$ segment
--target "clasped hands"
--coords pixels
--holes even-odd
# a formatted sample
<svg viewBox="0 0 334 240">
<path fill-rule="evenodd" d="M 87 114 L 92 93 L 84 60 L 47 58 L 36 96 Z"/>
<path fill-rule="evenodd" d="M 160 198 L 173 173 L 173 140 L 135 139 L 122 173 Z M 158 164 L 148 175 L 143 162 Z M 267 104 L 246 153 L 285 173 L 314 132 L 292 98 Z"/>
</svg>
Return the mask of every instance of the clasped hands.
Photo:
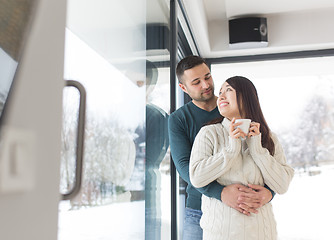
<svg viewBox="0 0 334 240">
<path fill-rule="evenodd" d="M 222 202 L 231 207 L 244 214 L 248 216 L 252 213 L 257 214 L 258 210 L 257 209 L 261 207 L 272 199 L 272 195 L 270 191 L 266 188 L 262 186 L 250 184 L 249 183 L 247 187 L 241 184 L 230 184 L 232 185 L 225 186 L 221 194 L 221 198 Z"/>
</svg>

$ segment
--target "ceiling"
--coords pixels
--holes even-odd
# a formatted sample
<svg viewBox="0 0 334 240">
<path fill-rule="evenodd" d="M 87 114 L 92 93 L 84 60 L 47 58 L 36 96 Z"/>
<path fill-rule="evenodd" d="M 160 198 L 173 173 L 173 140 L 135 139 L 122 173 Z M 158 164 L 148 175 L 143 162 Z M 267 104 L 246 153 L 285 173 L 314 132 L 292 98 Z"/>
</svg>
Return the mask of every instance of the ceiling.
<svg viewBox="0 0 334 240">
<path fill-rule="evenodd" d="M 252 14 L 272 14 L 292 12 L 301 11 L 305 11 L 325 8 L 334 7 L 334 1 L 330 0 L 289 0 L 251 0 L 253 1 L 245 0 L 203 0 L 203 2 L 208 21 L 217 20 L 222 20 L 234 17 Z M 196 0 L 189 0 L 195 2 L 201 2 Z"/>
<path fill-rule="evenodd" d="M 331 26 L 334 21 L 334 1 L 328 0 L 268 0 L 180 0 L 186 13 L 196 43 L 202 56 L 212 58 L 216 58 L 220 57 L 281 52 L 319 49 L 334 48 L 334 28 Z M 268 33 L 268 47 L 264 48 L 233 50 L 229 49 L 228 28 L 228 20 L 232 18 L 244 17 L 245 16 L 267 17 Z"/>
<path fill-rule="evenodd" d="M 194 39 L 200 55 L 206 58 L 217 58 L 229 56 L 237 56 L 272 53 L 334 48 L 334 29 L 332 25 L 334 21 L 334 0 L 328 0 L 204 0 L 180 0 L 190 26 L 192 33 L 186 31 L 186 35 L 189 40 Z M 126 60 L 130 58 L 151 57 L 153 61 L 159 61 L 168 58 L 168 50 L 151 53 L 140 51 L 133 53 L 132 45 L 134 49 L 145 49 L 145 37 L 141 32 L 146 23 L 169 23 L 169 10 L 170 0 L 144 0 L 102 1 L 98 4 L 90 0 L 68 0 L 67 27 L 93 49 L 110 62 Z M 233 50 L 229 48 L 229 40 L 228 19 L 244 16 L 259 16 L 267 18 L 268 34 L 268 47 Z M 181 24 L 185 30 L 186 22 L 183 18 Z M 191 48 L 196 49 L 195 44 L 191 43 Z M 140 37 L 133 38 L 134 33 Z M 179 10 L 179 17 L 182 18 Z"/>
</svg>

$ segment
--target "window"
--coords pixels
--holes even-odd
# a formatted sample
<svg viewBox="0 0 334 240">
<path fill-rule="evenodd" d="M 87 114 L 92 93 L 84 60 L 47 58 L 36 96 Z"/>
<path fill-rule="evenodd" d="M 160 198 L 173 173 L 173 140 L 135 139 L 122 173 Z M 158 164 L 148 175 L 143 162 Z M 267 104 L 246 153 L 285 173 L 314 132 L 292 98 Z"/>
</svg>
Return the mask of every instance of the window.
<svg viewBox="0 0 334 240">
<path fill-rule="evenodd" d="M 332 199 L 334 195 L 331 189 L 334 181 L 334 71 L 332 67 L 334 63 L 334 57 L 322 57 L 318 58 L 311 58 L 240 63 L 218 64 L 212 65 L 212 74 L 215 81 L 215 90 L 217 94 L 221 85 L 227 78 L 237 75 L 249 78 L 254 84 L 257 89 L 262 109 L 265 117 L 271 130 L 277 134 L 284 148 L 288 163 L 294 167 L 295 175 L 286 194 L 282 195 L 276 195 L 272 203 L 278 227 L 279 239 L 308 239 L 317 240 L 332 239 L 331 223 L 328 216 L 334 215 L 334 210 L 328 206 L 326 199 Z"/>
</svg>

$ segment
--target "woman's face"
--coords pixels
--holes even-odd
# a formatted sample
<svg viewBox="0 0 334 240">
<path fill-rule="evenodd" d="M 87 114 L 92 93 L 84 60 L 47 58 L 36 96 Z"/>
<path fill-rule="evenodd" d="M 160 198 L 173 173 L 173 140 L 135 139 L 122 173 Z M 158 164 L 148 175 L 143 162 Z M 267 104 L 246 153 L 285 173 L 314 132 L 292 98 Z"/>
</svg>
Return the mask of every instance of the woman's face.
<svg viewBox="0 0 334 240">
<path fill-rule="evenodd" d="M 218 95 L 217 103 L 218 109 L 221 115 L 229 119 L 230 121 L 234 117 L 240 120 L 241 116 L 238 106 L 236 92 L 228 83 L 229 82 L 224 82 L 219 92 L 219 97 Z"/>
</svg>

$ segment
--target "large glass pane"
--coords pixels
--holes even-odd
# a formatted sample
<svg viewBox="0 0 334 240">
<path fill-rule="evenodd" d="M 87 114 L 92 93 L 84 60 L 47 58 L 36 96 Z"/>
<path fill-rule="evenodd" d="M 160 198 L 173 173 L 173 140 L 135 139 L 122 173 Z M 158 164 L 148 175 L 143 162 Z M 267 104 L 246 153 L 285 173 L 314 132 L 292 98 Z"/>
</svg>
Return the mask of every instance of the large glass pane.
<svg viewBox="0 0 334 240">
<path fill-rule="evenodd" d="M 169 25 L 169 1 L 159 0 L 148 0 L 146 9 L 147 13 L 146 38 L 147 36 L 146 49 L 147 60 L 146 64 L 146 158 L 145 165 L 146 169 L 145 182 L 145 240 L 151 240 L 160 239 L 169 240 L 171 235 L 171 210 L 170 161 L 168 133 L 167 129 L 168 125 L 168 116 L 170 112 L 169 59 L 169 36 L 170 32 Z"/>
<path fill-rule="evenodd" d="M 83 182 L 81 191 L 75 199 L 61 202 L 59 208 L 59 240 L 133 239 L 170 239 L 170 195 L 169 146 L 167 130 L 167 123 L 169 111 L 169 48 L 168 44 L 169 34 L 169 7 L 166 0 L 115 1 L 69 0 L 66 36 L 65 67 L 65 79 L 76 80 L 83 84 L 87 92 L 87 108 Z M 75 141 L 77 109 L 79 96 L 74 89 L 66 88 L 64 94 L 64 116 L 61 191 L 65 192 L 73 186 L 74 176 Z"/>
<path fill-rule="evenodd" d="M 276 195 L 272 202 L 278 226 L 279 239 L 290 240 L 316 240 L 333 239 L 334 235 L 331 229 L 331 222 L 329 216 L 334 215 L 334 210 L 326 205 L 327 199 L 333 199 L 332 183 L 334 179 L 334 71 L 332 67 L 334 63 L 334 57 L 299 59 L 226 64 L 212 65 L 212 74 L 215 81 L 216 91 L 218 91 L 222 83 L 229 77 L 237 75 L 248 77 L 256 86 L 264 114 L 271 130 L 277 134 L 284 147 L 288 162 L 295 168 L 295 175 L 287 193 L 283 195 Z"/>
<path fill-rule="evenodd" d="M 169 101 L 169 68 L 163 67 L 164 68 L 159 67 L 156 72 L 157 75 L 155 80 L 154 74 L 151 84 L 147 84 L 146 126 L 146 171 L 145 184 L 146 228 L 146 239 L 154 240 L 155 239 L 161 239 L 165 240 L 170 239 L 171 227 L 170 223 L 171 221 L 171 191 L 169 142 L 167 129 L 168 125 Z M 152 66 L 154 65 L 148 64 L 147 66 Z"/>
<path fill-rule="evenodd" d="M 138 136 L 135 131 L 138 126 L 145 124 L 145 89 L 138 88 L 117 68 L 108 62 L 69 30 L 67 30 L 67 50 L 66 54 L 68 67 L 65 73 L 66 79 L 77 79 L 84 85 L 87 91 L 87 109 L 83 183 L 81 192 L 74 200 L 60 202 L 60 214 L 59 239 L 111 239 L 110 236 L 121 239 L 143 239 L 144 235 L 143 225 L 144 211 L 144 202 L 136 192 L 144 189 L 144 167 L 140 163 L 144 161 L 140 156 L 140 149 L 136 148 L 135 141 Z M 73 136 L 68 142 L 74 141 L 75 115 L 75 96 L 73 94 L 64 99 L 70 116 L 64 122 L 64 137 Z M 74 145 L 64 141 L 63 154 L 64 160 L 68 160 L 69 153 L 74 153 Z M 73 175 L 73 165 L 63 163 L 62 170 Z M 130 232 L 126 227 L 125 222 L 134 225 Z M 71 178 L 60 187 L 71 186 Z M 137 68 L 145 74 L 145 64 Z M 71 157 L 69 163 L 73 162 L 74 157 Z M 119 219 L 120 215 L 124 217 L 123 221 Z"/>
</svg>

